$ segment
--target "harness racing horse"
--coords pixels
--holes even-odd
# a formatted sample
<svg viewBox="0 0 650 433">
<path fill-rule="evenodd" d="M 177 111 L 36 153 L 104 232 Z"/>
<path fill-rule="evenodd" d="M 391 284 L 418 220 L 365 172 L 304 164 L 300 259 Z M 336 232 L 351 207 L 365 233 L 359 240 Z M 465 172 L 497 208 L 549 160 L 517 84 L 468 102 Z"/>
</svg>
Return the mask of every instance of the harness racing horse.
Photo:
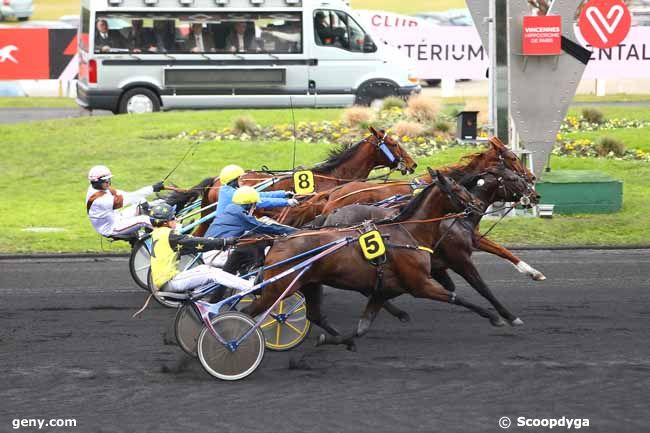
<svg viewBox="0 0 650 433">
<path fill-rule="evenodd" d="M 502 168 L 484 172 L 463 180 L 461 184 L 468 187 L 469 191 L 481 201 L 480 212 L 471 214 L 467 219 L 441 222 L 444 234 L 432 259 L 431 276 L 448 290 L 454 292 L 456 287 L 446 271 L 450 268 L 463 277 L 471 286 L 488 299 L 492 295 L 470 259 L 473 250 L 482 238 L 477 229 L 482 217 L 489 206 L 497 201 L 521 201 L 529 206 L 537 203 L 540 197 L 523 177 L 508 169 Z M 322 227 L 350 226 L 364 221 L 390 218 L 398 213 L 398 209 L 390 209 L 369 205 L 352 205 L 336 210 L 323 221 Z M 387 301 L 384 306 L 386 310 L 403 321 L 408 320 L 408 314 Z"/>
<path fill-rule="evenodd" d="M 373 182 L 356 182 L 348 183 L 316 195 L 301 203 L 298 207 L 284 210 L 279 219 L 280 223 L 297 227 L 303 226 L 315 218 L 319 221 L 335 210 L 354 203 L 367 204 L 376 203 L 394 197 L 407 197 L 412 195 L 414 182 L 410 181 L 402 181 L 381 183 Z M 519 158 L 505 145 L 498 138 L 494 137 L 490 139 L 490 145 L 488 149 L 482 152 L 464 156 L 460 163 L 438 169 L 443 174 L 459 181 L 490 169 L 505 167 L 517 173 L 530 183 L 534 182 L 535 176 L 524 166 Z M 499 244 L 481 236 L 477 233 L 478 249 L 500 257 L 510 262 L 519 272 L 527 275 L 536 281 L 542 281 L 546 279 L 543 273 L 534 268 Z M 428 173 L 415 179 L 418 185 L 431 183 L 432 179 Z"/>
<path fill-rule="evenodd" d="M 358 241 L 354 241 L 347 246 L 313 263 L 294 284 L 288 294 L 300 290 L 306 297 L 308 319 L 326 330 L 331 336 L 321 338 L 322 343 L 345 344 L 352 348 L 355 338 L 366 333 L 384 302 L 405 293 L 415 296 L 463 306 L 490 320 L 494 326 L 504 326 L 505 322 L 495 314 L 466 300 L 445 288 L 431 277 L 432 256 L 426 249 L 435 250 L 444 233 L 442 222 L 446 220 L 464 220 L 468 212 L 480 212 L 481 203 L 464 188 L 440 174 L 433 174 L 438 180 L 416 197 L 394 218 L 376 224 L 376 228 L 381 234 L 382 238 L 390 241 L 385 254 L 385 263 L 379 268 L 365 259 Z M 355 333 L 343 338 L 321 312 L 320 284 L 326 284 L 339 289 L 356 291 L 370 297 Z M 265 264 L 269 265 L 345 237 L 354 237 L 358 234 L 356 228 L 313 231 L 304 231 L 284 238 L 276 239 L 266 257 Z M 266 287 L 260 296 L 242 311 L 254 317 L 269 308 L 286 289 L 286 282 L 281 279 Z M 508 311 L 500 303 L 494 307 L 512 325 L 523 323 Z M 285 267 L 265 271 L 263 276 L 265 281 L 280 273 Z M 495 301 L 493 295 L 488 300 Z"/>
<path fill-rule="evenodd" d="M 344 183 L 356 180 L 366 179 L 372 170 L 381 167 L 388 167 L 392 170 L 397 169 L 404 175 L 413 173 L 417 165 L 404 148 L 384 131 L 369 127 L 371 134 L 355 145 L 341 147 L 332 151 L 327 160 L 310 169 L 313 173 L 316 192 L 327 190 Z M 209 206 L 218 200 L 220 182 L 218 176 L 205 179 L 186 193 L 171 194 L 166 200 L 170 205 L 176 205 L 178 209 L 201 194 L 203 198 L 201 208 Z M 240 178 L 240 185 L 249 185 L 254 186 L 264 181 L 270 181 L 265 190 L 292 190 L 294 186 L 293 172 L 285 172 L 277 174 L 267 172 L 249 171 Z M 209 226 L 209 221 L 198 226 L 194 235 L 203 235 Z M 263 214 L 278 218 L 280 210 L 270 210 Z M 208 209 L 203 212 L 202 216 L 208 215 L 212 210 Z"/>
<path fill-rule="evenodd" d="M 532 184 L 536 178 L 523 164 L 519 158 L 504 144 L 496 137 L 491 137 L 489 149 L 479 153 L 464 156 L 458 164 L 438 169 L 443 174 L 461 182 L 468 177 L 500 166 L 504 166 L 523 177 L 528 182 Z M 406 196 L 411 194 L 413 182 L 400 182 L 379 183 L 369 182 L 352 182 L 333 189 L 326 198 L 326 203 L 322 209 L 321 214 L 327 215 L 335 209 L 354 203 L 371 204 L 396 196 Z M 477 235 L 479 240 L 478 249 L 500 257 L 510 262 L 519 272 L 530 276 L 533 280 L 542 281 L 547 278 L 542 273 L 522 260 L 507 249 L 497 243 Z M 427 184 L 432 181 L 428 173 L 416 179 L 417 183 Z M 322 205 L 323 197 L 318 204 Z"/>
</svg>

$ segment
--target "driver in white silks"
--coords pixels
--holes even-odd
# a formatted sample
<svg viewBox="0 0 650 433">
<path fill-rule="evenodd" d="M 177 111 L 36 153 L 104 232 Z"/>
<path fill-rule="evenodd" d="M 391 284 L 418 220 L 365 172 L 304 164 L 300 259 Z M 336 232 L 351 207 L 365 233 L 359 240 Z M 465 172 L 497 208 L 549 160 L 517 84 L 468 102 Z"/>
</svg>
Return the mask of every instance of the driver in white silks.
<svg viewBox="0 0 650 433">
<path fill-rule="evenodd" d="M 90 183 L 86 196 L 86 210 L 93 228 L 100 234 L 107 237 L 124 237 L 136 232 L 141 228 L 152 228 L 148 215 L 139 215 L 138 205 L 127 208 L 123 206 L 134 205 L 145 201 L 146 197 L 163 189 L 164 185 L 162 181 L 151 186 L 147 186 L 132 192 L 117 190 L 111 187 L 112 172 L 106 167 L 99 165 L 91 168 L 88 175 Z"/>
<path fill-rule="evenodd" d="M 188 270 L 179 271 L 179 256 L 183 253 L 191 253 L 195 254 L 210 250 L 221 250 L 236 244 L 237 238 L 206 238 L 180 234 L 175 232 L 176 223 L 174 209 L 166 203 L 152 205 L 149 213 L 154 229 L 152 233 L 151 274 L 152 280 L 156 289 L 166 292 L 185 292 L 208 284 L 217 283 L 225 287 L 241 291 L 252 288 L 253 282 L 245 280 L 215 267 L 203 264 Z"/>
</svg>

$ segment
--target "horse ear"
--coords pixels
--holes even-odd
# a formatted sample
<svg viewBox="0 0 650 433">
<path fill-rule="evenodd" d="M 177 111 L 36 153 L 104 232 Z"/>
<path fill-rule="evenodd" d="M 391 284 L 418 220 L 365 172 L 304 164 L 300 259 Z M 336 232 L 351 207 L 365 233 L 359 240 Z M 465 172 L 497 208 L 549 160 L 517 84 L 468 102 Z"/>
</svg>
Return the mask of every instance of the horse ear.
<svg viewBox="0 0 650 433">
<path fill-rule="evenodd" d="M 490 144 L 497 150 L 501 150 L 504 146 L 503 142 L 497 137 L 495 136 L 489 139 Z"/>
<path fill-rule="evenodd" d="M 439 171 L 435 171 L 435 174 L 437 178 L 438 184 L 438 185 L 443 191 L 447 191 L 447 192 L 451 190 L 451 185 L 448 178 L 445 176 Z"/>
<path fill-rule="evenodd" d="M 373 126 L 369 126 L 368 128 L 369 130 L 375 137 L 380 138 L 379 133 Z"/>
<path fill-rule="evenodd" d="M 434 171 L 431 167 L 427 167 L 427 170 L 432 179 L 432 181 L 435 180 L 439 172 L 435 170 Z"/>
</svg>

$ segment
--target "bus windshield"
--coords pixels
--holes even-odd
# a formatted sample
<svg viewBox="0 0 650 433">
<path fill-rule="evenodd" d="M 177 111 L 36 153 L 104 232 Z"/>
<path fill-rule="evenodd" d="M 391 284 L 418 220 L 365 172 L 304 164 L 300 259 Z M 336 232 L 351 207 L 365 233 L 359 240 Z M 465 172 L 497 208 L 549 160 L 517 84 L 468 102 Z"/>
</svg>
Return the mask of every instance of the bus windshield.
<svg viewBox="0 0 650 433">
<path fill-rule="evenodd" d="M 181 13 L 98 13 L 95 23 L 94 47 L 95 53 L 124 52 L 144 54 L 167 53 L 243 53 L 247 54 L 266 53 L 302 53 L 302 21 L 300 12 L 262 12 L 194 13 L 190 15 Z"/>
</svg>

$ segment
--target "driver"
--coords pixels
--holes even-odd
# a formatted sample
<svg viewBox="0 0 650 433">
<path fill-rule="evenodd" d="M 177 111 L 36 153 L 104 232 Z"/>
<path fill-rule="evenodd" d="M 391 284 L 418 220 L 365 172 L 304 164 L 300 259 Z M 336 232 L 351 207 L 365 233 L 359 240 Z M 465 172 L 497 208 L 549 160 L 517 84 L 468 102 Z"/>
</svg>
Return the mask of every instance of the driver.
<svg viewBox="0 0 650 433">
<path fill-rule="evenodd" d="M 112 172 L 105 166 L 99 165 L 91 168 L 88 175 L 90 183 L 86 196 L 86 208 L 89 219 L 94 229 L 104 237 L 123 237 L 136 232 L 141 228 L 152 228 L 149 217 L 145 215 L 139 215 L 139 210 L 137 206 L 125 209 L 121 209 L 127 205 L 136 204 L 144 201 L 147 196 L 160 191 L 165 187 L 162 181 L 151 186 L 147 186 L 133 192 L 127 192 L 111 188 Z"/>
</svg>

